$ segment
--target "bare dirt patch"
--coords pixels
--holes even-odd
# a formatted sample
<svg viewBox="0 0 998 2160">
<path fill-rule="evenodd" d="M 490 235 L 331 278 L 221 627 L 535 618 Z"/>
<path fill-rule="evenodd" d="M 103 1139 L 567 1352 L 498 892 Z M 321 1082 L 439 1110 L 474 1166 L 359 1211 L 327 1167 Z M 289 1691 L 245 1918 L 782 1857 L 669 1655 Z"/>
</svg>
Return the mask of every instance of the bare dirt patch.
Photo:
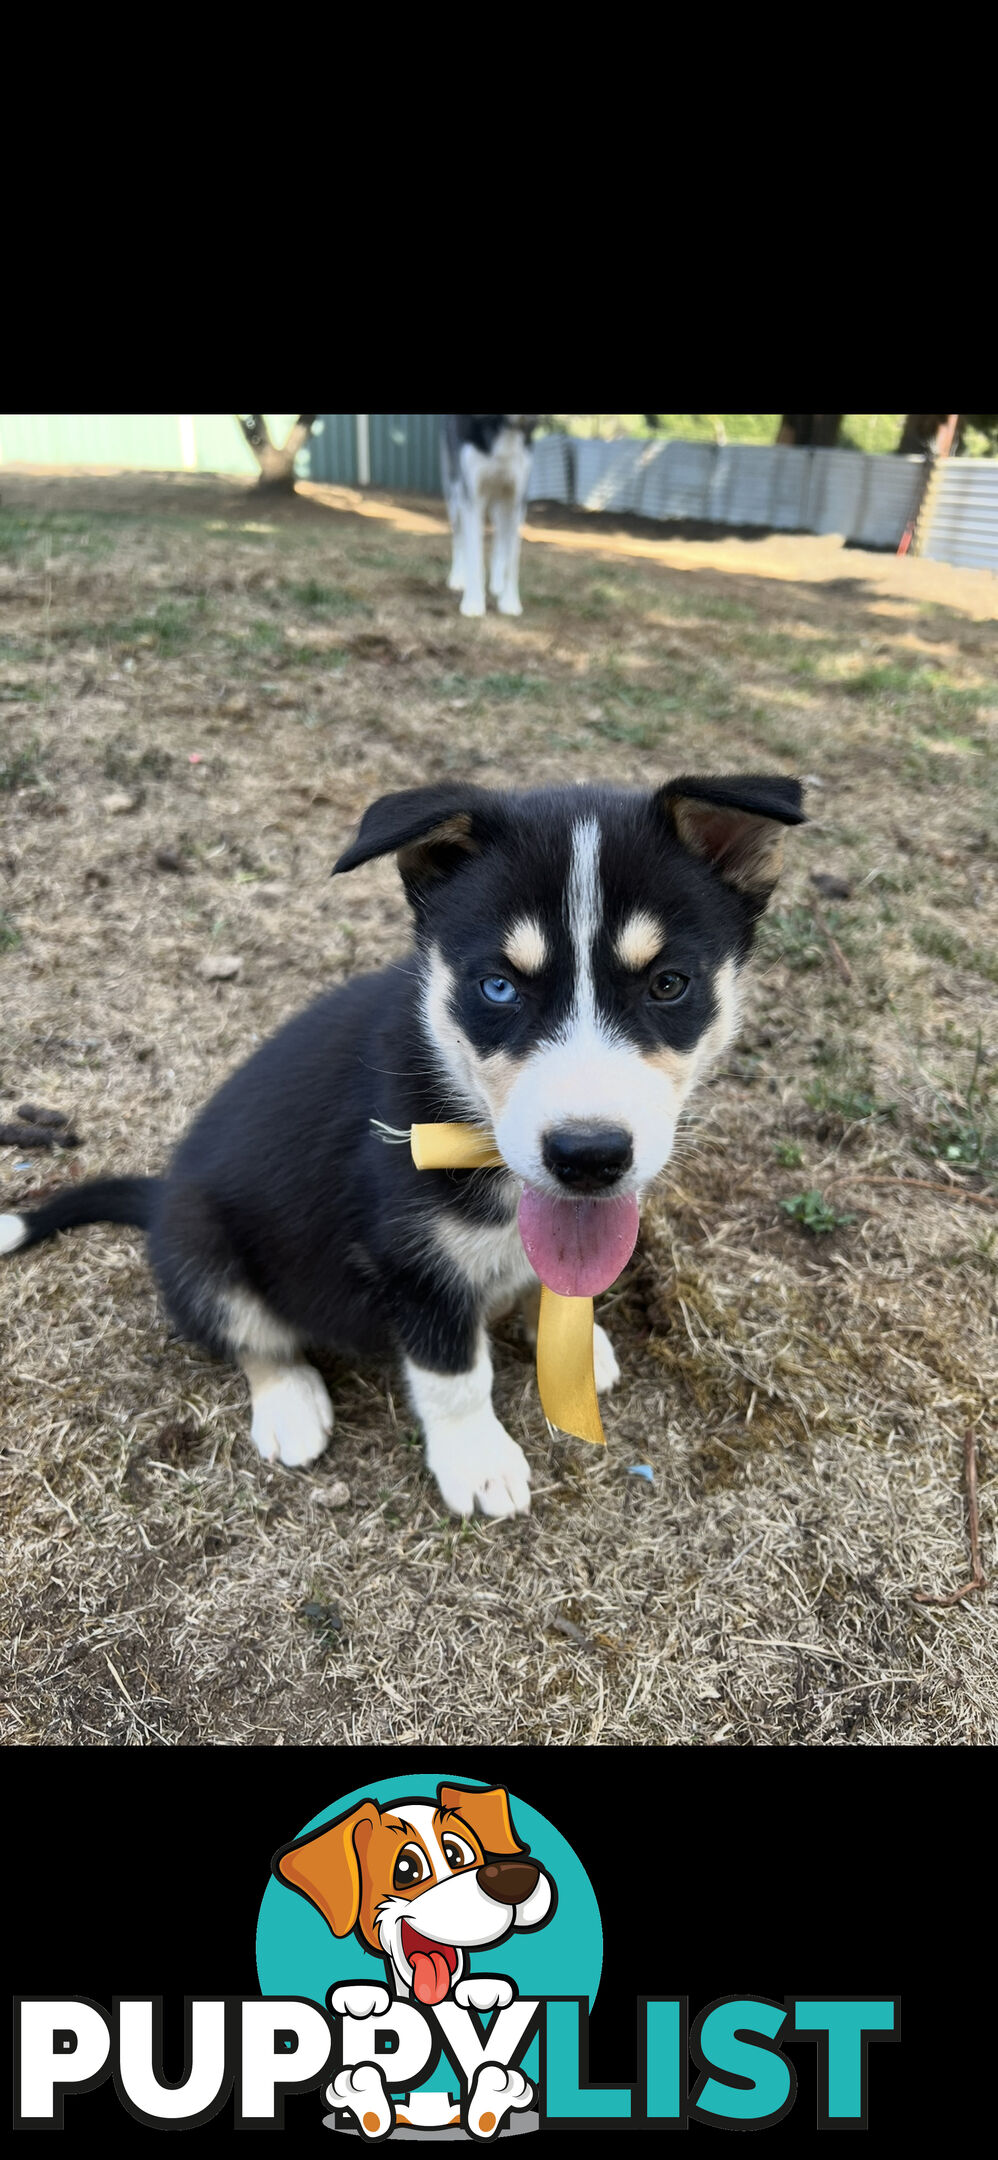
<svg viewBox="0 0 998 2160">
<path fill-rule="evenodd" d="M 81 1145 L 0 1149 L 0 1210 L 75 1176 L 159 1170 L 192 1114 L 258 1040 L 323 988 L 402 949 L 407 918 L 393 870 L 377 864 L 333 885 L 328 871 L 367 802 L 386 789 L 454 774 L 504 786 L 588 776 L 644 785 L 678 770 L 780 769 L 808 775 L 810 816 L 761 937 L 742 1040 L 698 1101 L 679 1154 L 648 1206 L 636 1261 L 601 1305 L 624 1375 L 606 1410 L 606 1455 L 546 1434 L 526 1347 L 511 1324 L 497 1346 L 498 1408 L 534 1465 L 535 1513 L 518 1525 L 457 1524 L 441 1514 L 393 1372 L 332 1367 L 337 1437 L 312 1475 L 264 1467 L 251 1450 L 243 1380 L 167 1335 L 137 1234 L 96 1228 L 4 1264 L 0 1280 L 0 1480 L 8 1743 L 366 1742 L 896 1744 L 995 1739 L 998 1648 L 990 1589 L 945 1609 L 916 1604 L 911 1591 L 967 1581 L 963 1433 L 979 1435 L 983 1569 L 994 1566 L 994 1045 L 996 873 L 994 579 L 803 540 L 691 539 L 532 508 L 523 568 L 524 619 L 464 623 L 443 586 L 448 554 L 441 506 L 318 488 L 276 507 L 244 484 L 178 476 L 39 476 L 3 471 L 0 534 L 0 1122 L 28 1102 L 64 1112 Z"/>
</svg>

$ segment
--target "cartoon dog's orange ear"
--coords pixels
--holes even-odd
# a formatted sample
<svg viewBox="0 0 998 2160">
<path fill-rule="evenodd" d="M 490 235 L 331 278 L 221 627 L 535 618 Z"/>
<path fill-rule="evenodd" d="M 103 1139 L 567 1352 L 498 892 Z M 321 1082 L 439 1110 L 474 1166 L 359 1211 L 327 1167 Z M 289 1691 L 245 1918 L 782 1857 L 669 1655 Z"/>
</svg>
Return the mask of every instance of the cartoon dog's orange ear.
<svg viewBox="0 0 998 2160">
<path fill-rule="evenodd" d="M 511 1855 L 526 1849 L 518 1839 L 512 1825 L 507 1792 L 503 1787 L 484 1791 L 442 1786 L 438 1789 L 441 1808 L 454 1810 L 465 1820 L 487 1853 Z"/>
<path fill-rule="evenodd" d="M 348 1935 L 357 1924 L 361 1899 L 361 1863 L 372 1829 L 380 1822 L 381 1812 L 376 1802 L 366 1798 L 344 1818 L 310 1833 L 280 1851 L 272 1861 L 272 1871 L 281 1880 L 313 1902 L 337 1938 Z"/>
</svg>

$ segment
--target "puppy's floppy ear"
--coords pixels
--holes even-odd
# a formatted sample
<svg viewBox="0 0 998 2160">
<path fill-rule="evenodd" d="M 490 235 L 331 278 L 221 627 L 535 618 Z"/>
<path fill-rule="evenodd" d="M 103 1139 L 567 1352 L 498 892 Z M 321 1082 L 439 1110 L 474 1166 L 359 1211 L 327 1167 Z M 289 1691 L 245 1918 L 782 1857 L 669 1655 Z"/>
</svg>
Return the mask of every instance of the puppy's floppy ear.
<svg viewBox="0 0 998 2160">
<path fill-rule="evenodd" d="M 272 1873 L 308 1899 L 318 1909 L 336 1937 L 347 1936 L 357 1924 L 361 1899 L 361 1868 L 372 1829 L 381 1821 L 381 1812 L 375 1800 L 366 1799 L 340 1820 L 303 1836 L 278 1852 L 272 1862 Z"/>
<path fill-rule="evenodd" d="M 800 781 L 778 775 L 752 775 L 738 776 L 685 776 L 664 785 L 655 798 L 684 848 L 711 864 L 723 880 L 751 899 L 763 905 L 777 881 L 782 865 L 783 827 L 805 822 Z"/>
<path fill-rule="evenodd" d="M 516 1835 L 512 1824 L 507 1793 L 504 1788 L 495 1788 L 487 1791 L 471 1790 L 440 1785 L 438 1799 L 442 1808 L 455 1810 L 474 1833 L 485 1852 L 502 1855 L 511 1855 L 527 1850 Z"/>
<path fill-rule="evenodd" d="M 483 790 L 455 785 L 428 787 L 392 793 L 377 800 L 364 814 L 356 841 L 336 860 L 334 876 L 391 852 L 396 852 L 403 881 L 413 898 L 479 850 L 486 835 L 490 799 Z"/>
</svg>

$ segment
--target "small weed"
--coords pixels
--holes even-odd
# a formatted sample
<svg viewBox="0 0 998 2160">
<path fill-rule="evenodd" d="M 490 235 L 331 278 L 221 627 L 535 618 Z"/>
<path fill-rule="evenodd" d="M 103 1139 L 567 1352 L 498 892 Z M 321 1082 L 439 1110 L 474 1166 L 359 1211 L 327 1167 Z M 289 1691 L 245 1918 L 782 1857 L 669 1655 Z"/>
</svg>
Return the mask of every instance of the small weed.
<svg viewBox="0 0 998 2160">
<path fill-rule="evenodd" d="M 825 952 L 811 912 L 804 906 L 796 906 L 782 912 L 776 912 L 764 919 L 760 933 L 760 946 L 768 958 L 782 960 L 794 970 L 807 971 L 821 965 Z"/>
<path fill-rule="evenodd" d="M 0 512 L 0 556 L 14 562 L 43 562 L 47 556 L 78 550 L 94 558 L 112 551 L 115 543 L 114 528 L 108 523 L 95 523 L 86 515 L 69 513 L 34 516 Z"/>
<path fill-rule="evenodd" d="M 629 743 L 636 747 L 652 749 L 659 740 L 661 731 L 646 722 L 625 720 L 611 716 L 601 718 L 590 723 L 594 732 L 608 740 Z"/>
<path fill-rule="evenodd" d="M 791 1142 L 777 1142 L 774 1147 L 777 1160 L 783 1167 L 790 1168 L 800 1167 L 803 1162 L 803 1153 L 799 1146 Z"/>
<path fill-rule="evenodd" d="M 11 792 L 21 787 L 35 784 L 40 777 L 39 746 L 36 740 L 11 752 L 4 758 L 0 758 L 0 792 Z"/>
<path fill-rule="evenodd" d="M 961 1096 L 952 1099 L 953 1114 L 932 1123 L 929 1128 L 931 1151 L 937 1158 L 988 1177 L 998 1171 L 998 1126 L 990 1094 L 991 1074 L 987 1070 L 981 1078 L 983 1055 L 982 1037 L 979 1030 L 969 1081 Z"/>
<path fill-rule="evenodd" d="M 982 1035 L 979 1030 L 967 1085 L 943 1093 L 921 1063 L 892 1003 L 889 1009 L 920 1077 L 928 1087 L 941 1115 L 926 1121 L 926 1140 L 914 1142 L 919 1153 L 993 1178 L 998 1171 L 998 1122 L 991 1096 L 993 1071 L 985 1066 Z"/>
<path fill-rule="evenodd" d="M 301 583 L 287 583 L 284 588 L 287 593 L 299 606 L 309 609 L 343 614 L 348 613 L 372 613 L 370 607 L 346 588 L 327 587 L 313 577 Z"/>
<path fill-rule="evenodd" d="M 816 1189 L 811 1189 L 779 1203 L 781 1208 L 801 1227 L 812 1235 L 828 1234 L 855 1221 L 854 1215 L 837 1213 Z"/>
<path fill-rule="evenodd" d="M 476 686 L 482 695 L 505 700 L 512 700 L 534 695 L 543 695 L 547 686 L 543 678 L 527 674 L 507 673 L 498 673 L 481 678 Z"/>
<path fill-rule="evenodd" d="M 820 1075 L 807 1088 L 805 1098 L 809 1106 L 816 1111 L 832 1114 L 846 1123 L 865 1121 L 875 1118 L 895 1119 L 895 1106 L 881 1101 L 863 1088 L 834 1088 Z"/>
<path fill-rule="evenodd" d="M 118 735 L 106 745 L 102 762 L 103 776 L 122 785 L 133 786 L 148 778 L 163 780 L 169 777 L 174 770 L 174 759 L 171 753 L 157 746 L 153 746 L 136 756 L 128 747 L 128 738 Z"/>
<path fill-rule="evenodd" d="M 19 933 L 9 918 L 0 911 L 0 952 L 13 949 L 19 946 L 22 941 Z"/>
<path fill-rule="evenodd" d="M 101 634 L 112 645 L 125 649 L 150 645 L 163 655 L 170 655 L 185 649 L 195 638 L 203 627 L 209 604 L 205 595 L 199 595 L 191 601 L 166 601 L 159 603 L 152 614 L 143 614 L 103 625 Z"/>
<path fill-rule="evenodd" d="M 238 640 L 240 644 L 247 643 L 259 651 L 274 652 L 285 649 L 285 640 L 283 628 L 279 625 L 263 621 L 256 621 L 250 627 L 248 632 L 239 636 Z"/>
<path fill-rule="evenodd" d="M 920 951 L 955 968 L 976 974 L 986 980 L 998 981 L 998 955 L 970 945 L 957 934 L 940 925 L 928 923 L 914 923 L 911 931 L 912 941 Z"/>
</svg>

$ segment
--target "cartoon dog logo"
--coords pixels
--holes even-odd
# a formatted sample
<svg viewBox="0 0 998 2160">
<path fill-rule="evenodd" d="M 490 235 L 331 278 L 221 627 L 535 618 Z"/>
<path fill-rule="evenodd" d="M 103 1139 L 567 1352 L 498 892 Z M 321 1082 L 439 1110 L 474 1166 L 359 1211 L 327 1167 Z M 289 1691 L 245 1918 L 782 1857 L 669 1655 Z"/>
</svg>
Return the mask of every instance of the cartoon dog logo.
<svg viewBox="0 0 998 2160">
<path fill-rule="evenodd" d="M 500 2011 L 513 2002 L 515 1991 L 507 1978 L 467 1972 L 469 1953 L 498 1946 L 516 1930 L 535 1930 L 550 1920 L 556 1905 L 556 1887 L 515 1833 L 506 1789 L 475 1790 L 440 1784 L 436 1801 L 413 1798 L 387 1810 L 368 1797 L 340 1818 L 291 1842 L 273 1857 L 274 1876 L 304 1896 L 318 1910 L 338 1939 L 353 1933 L 365 1950 L 384 1959 L 387 1987 L 369 1984 L 333 1988 L 329 2003 L 336 2015 L 359 2018 L 385 2015 L 392 2000 L 416 2002 L 430 2009 L 451 2000 L 461 2009 Z M 407 2094 L 405 2104 L 393 2103 L 384 2084 L 383 2059 L 342 2069 L 326 2092 L 330 2105 L 349 2112 L 366 2138 L 384 2138 L 397 2122 L 422 2129 L 457 2127 L 461 2113 L 438 2095 Z M 467 2129 L 479 2139 L 497 2135 L 509 2110 L 529 2107 L 534 2092 L 520 2071 L 483 2060 L 468 2096 Z"/>
</svg>

